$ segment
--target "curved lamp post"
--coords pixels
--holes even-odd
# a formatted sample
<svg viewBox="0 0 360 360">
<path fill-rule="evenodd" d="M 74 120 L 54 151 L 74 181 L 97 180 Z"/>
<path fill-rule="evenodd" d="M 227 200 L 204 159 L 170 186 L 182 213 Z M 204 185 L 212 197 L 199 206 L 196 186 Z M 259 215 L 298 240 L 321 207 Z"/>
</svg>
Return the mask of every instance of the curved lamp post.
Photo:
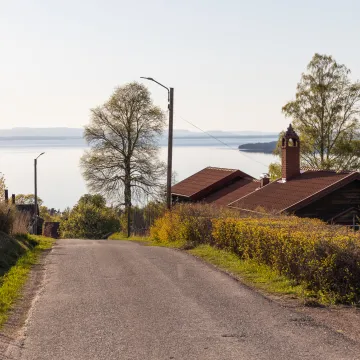
<svg viewBox="0 0 360 360">
<path fill-rule="evenodd" d="M 168 152 L 167 175 L 167 192 L 166 197 L 167 203 L 167 207 L 170 211 L 172 205 L 171 196 L 172 169 L 172 158 L 173 136 L 173 121 L 174 99 L 174 88 L 170 87 L 170 89 L 159 82 L 150 77 L 140 77 L 142 78 L 156 83 L 168 91 L 168 100 L 169 118 L 169 122 L 168 145 Z"/>
<path fill-rule="evenodd" d="M 38 215 L 37 192 L 37 159 L 42 155 L 46 153 L 44 152 L 43 152 L 34 159 L 34 190 L 35 194 L 34 195 L 35 211 L 34 230 L 34 234 L 37 235 L 37 225 Z"/>
</svg>

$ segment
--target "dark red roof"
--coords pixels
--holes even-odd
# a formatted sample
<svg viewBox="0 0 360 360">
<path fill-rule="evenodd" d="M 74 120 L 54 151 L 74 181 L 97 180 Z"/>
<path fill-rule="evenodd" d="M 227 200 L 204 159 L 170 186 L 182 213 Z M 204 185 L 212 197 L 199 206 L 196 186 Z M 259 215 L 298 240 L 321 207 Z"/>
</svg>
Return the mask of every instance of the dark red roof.
<svg viewBox="0 0 360 360">
<path fill-rule="evenodd" d="M 279 180 L 273 182 L 229 204 L 229 206 L 241 209 L 255 210 L 258 207 L 262 207 L 269 211 L 284 212 L 284 211 L 291 212 L 299 209 L 305 206 L 354 180 L 359 179 L 359 173 L 355 172 L 349 173 L 338 173 L 331 171 L 306 171 L 300 175 L 286 182 Z"/>
<path fill-rule="evenodd" d="M 172 194 L 189 198 L 192 200 L 199 200 L 213 192 L 219 190 L 233 181 L 238 178 L 254 179 L 249 175 L 244 173 L 239 170 L 232 169 L 208 167 L 185 179 L 172 187 Z"/>
<path fill-rule="evenodd" d="M 260 182 L 255 180 L 244 178 L 240 178 L 233 183 L 229 185 L 224 187 L 217 191 L 211 194 L 204 199 L 204 202 L 208 203 L 212 203 L 221 206 L 226 206 L 230 203 L 254 191 L 260 186 Z"/>
</svg>

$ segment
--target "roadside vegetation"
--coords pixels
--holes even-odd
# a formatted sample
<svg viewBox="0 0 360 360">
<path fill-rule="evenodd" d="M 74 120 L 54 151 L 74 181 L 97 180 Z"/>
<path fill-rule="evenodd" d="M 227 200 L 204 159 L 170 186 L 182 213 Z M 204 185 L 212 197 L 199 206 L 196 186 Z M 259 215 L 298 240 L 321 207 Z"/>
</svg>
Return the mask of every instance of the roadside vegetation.
<svg viewBox="0 0 360 360">
<path fill-rule="evenodd" d="M 13 266 L 9 268 L 7 272 L 3 273 L 0 277 L 0 327 L 4 324 L 8 317 L 9 312 L 17 299 L 19 298 L 22 289 L 27 279 L 32 266 L 37 263 L 38 263 L 40 254 L 45 250 L 50 249 L 54 241 L 54 239 L 30 235 L 19 235 L 9 241 L 11 241 L 20 245 L 23 250 L 23 255 L 17 260 Z M 4 235 L 0 234 L 1 242 L 4 236 Z"/>
<path fill-rule="evenodd" d="M 133 235 L 129 237 L 124 233 L 122 232 L 117 232 L 108 237 L 109 240 L 124 240 L 141 242 L 146 243 L 150 243 L 151 241 L 152 240 L 148 237 L 144 236 L 139 236 Z"/>
<path fill-rule="evenodd" d="M 32 265 L 36 264 L 42 251 L 51 247 L 54 240 L 38 236 L 27 235 L 27 231 L 29 220 L 27 215 L 17 211 L 15 207 L 2 201 L 0 204 L 0 295 L 0 326 L 6 321 L 9 311 L 20 294 L 29 272 Z"/>
<path fill-rule="evenodd" d="M 86 194 L 80 198 L 78 202 L 73 209 L 69 211 L 66 217 L 61 221 L 60 226 L 61 237 L 66 238 L 100 239 L 105 238 L 120 229 L 120 217 L 117 211 L 113 208 L 106 206 L 106 201 L 103 196 Z"/>
<path fill-rule="evenodd" d="M 150 232 L 152 241 L 164 245 L 192 249 L 191 252 L 223 268 L 241 275 L 246 279 L 260 283 L 269 282 L 268 290 L 280 293 L 302 294 L 309 302 L 315 301 L 324 304 L 360 304 L 360 236 L 344 227 L 329 226 L 318 220 L 284 216 L 278 217 L 265 215 L 260 217 L 251 217 L 247 214 L 218 209 L 207 205 L 187 204 L 174 206 L 173 211 L 156 220 Z M 273 285 L 279 281 L 279 286 Z"/>
</svg>

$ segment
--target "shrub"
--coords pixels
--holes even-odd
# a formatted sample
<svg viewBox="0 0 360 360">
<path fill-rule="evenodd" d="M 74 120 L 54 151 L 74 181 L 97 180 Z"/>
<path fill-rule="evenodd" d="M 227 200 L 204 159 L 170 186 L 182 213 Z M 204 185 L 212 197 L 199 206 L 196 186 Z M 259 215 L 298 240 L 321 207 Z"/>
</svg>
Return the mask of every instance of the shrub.
<svg viewBox="0 0 360 360">
<path fill-rule="evenodd" d="M 158 241 L 182 241 L 185 247 L 189 247 L 204 243 L 209 244 L 234 253 L 242 259 L 251 259 L 261 264 L 268 265 L 280 274 L 284 275 L 300 284 L 305 284 L 309 290 L 320 296 L 326 294 L 326 298 L 331 298 L 333 302 L 352 303 L 360 303 L 360 236 L 344 227 L 338 227 L 327 225 L 319 220 L 298 218 L 294 216 L 271 216 L 253 217 L 243 213 L 237 213 L 208 206 L 200 205 L 176 205 L 173 210 L 172 214 L 166 213 L 164 217 L 157 220 L 151 230 L 151 237 Z"/>
<path fill-rule="evenodd" d="M 75 207 L 70 212 L 67 218 L 61 221 L 60 228 L 61 236 L 64 238 L 78 238 L 101 239 L 119 230 L 120 225 L 118 216 L 114 209 L 105 206 L 105 202 L 99 200 L 99 195 L 95 195 L 92 202 L 91 195 L 88 195 L 81 198 Z"/>
<path fill-rule="evenodd" d="M 155 241 L 162 242 L 169 242 L 178 241 L 182 242 L 184 247 L 193 247 L 203 243 L 212 243 L 212 225 L 211 221 L 213 217 L 222 215 L 225 213 L 220 213 L 218 209 L 210 205 L 190 204 L 179 204 L 174 207 L 172 212 L 166 212 L 164 216 L 156 220 L 150 230 L 150 235 Z"/>
</svg>

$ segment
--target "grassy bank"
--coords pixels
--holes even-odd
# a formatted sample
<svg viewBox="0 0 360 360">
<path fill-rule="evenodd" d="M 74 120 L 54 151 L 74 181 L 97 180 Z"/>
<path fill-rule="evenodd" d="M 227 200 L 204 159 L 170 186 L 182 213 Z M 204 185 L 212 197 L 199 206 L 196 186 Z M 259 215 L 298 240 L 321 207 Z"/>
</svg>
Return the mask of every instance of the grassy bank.
<svg viewBox="0 0 360 360">
<path fill-rule="evenodd" d="M 156 246 L 181 249 L 209 263 L 226 272 L 230 273 L 247 285 L 270 294 L 281 295 L 297 298 L 305 299 L 305 297 L 311 297 L 311 295 L 302 285 L 297 285 L 292 281 L 286 277 L 279 274 L 268 266 L 259 264 L 251 260 L 243 260 L 234 254 L 228 251 L 215 248 L 209 245 L 200 245 L 188 250 L 185 241 L 160 242 L 154 240 L 149 237 L 132 236 L 128 239 L 123 233 L 115 233 L 108 240 L 122 240 L 140 242 L 150 246 Z"/>
<path fill-rule="evenodd" d="M 151 230 L 151 237 L 156 243 L 199 251 L 199 256 L 226 270 L 240 274 L 242 278 L 258 284 L 267 284 L 262 286 L 273 292 L 300 294 L 311 300 L 323 304 L 343 304 L 360 305 L 360 233 L 354 233 L 343 227 L 330 226 L 318 220 L 298 218 L 294 216 L 251 216 L 227 210 L 221 210 L 204 205 L 194 205 L 188 204 L 175 206 L 173 211 L 156 220 Z M 287 282 L 280 285 L 281 281 Z"/>
<path fill-rule="evenodd" d="M 7 266 L 12 263 L 14 263 L 0 278 L 0 327 L 4 324 L 7 319 L 8 313 L 14 303 L 21 293 L 21 290 L 27 279 L 31 266 L 38 262 L 41 252 L 52 247 L 54 239 L 37 236 L 24 235 L 26 236 L 20 236 L 13 240 L 13 247 L 12 247 L 8 247 L 8 253 L 11 253 L 11 257 L 8 257 L 6 262 Z M 15 261 L 13 260 L 16 252 L 21 256 Z M 4 238 L 5 234 L 1 234 L 2 238 Z M 6 241 L 10 241 L 8 237 Z M 10 248 L 14 249 L 10 252 Z"/>
<path fill-rule="evenodd" d="M 302 285 L 296 285 L 295 282 L 280 274 L 273 270 L 268 266 L 260 264 L 253 260 L 242 260 L 234 254 L 225 250 L 217 249 L 209 245 L 200 245 L 188 251 L 189 253 L 204 260 L 209 263 L 214 265 L 222 270 L 230 273 L 247 285 L 269 293 L 269 294 L 284 295 L 303 299 L 310 296 L 310 295 Z"/>
<path fill-rule="evenodd" d="M 113 234 L 107 239 L 112 240 L 118 240 L 133 241 L 137 241 L 139 242 L 150 243 L 151 241 L 152 240 L 148 237 L 142 236 L 132 236 L 129 238 L 126 237 L 126 235 L 120 232 L 118 232 Z"/>
</svg>

